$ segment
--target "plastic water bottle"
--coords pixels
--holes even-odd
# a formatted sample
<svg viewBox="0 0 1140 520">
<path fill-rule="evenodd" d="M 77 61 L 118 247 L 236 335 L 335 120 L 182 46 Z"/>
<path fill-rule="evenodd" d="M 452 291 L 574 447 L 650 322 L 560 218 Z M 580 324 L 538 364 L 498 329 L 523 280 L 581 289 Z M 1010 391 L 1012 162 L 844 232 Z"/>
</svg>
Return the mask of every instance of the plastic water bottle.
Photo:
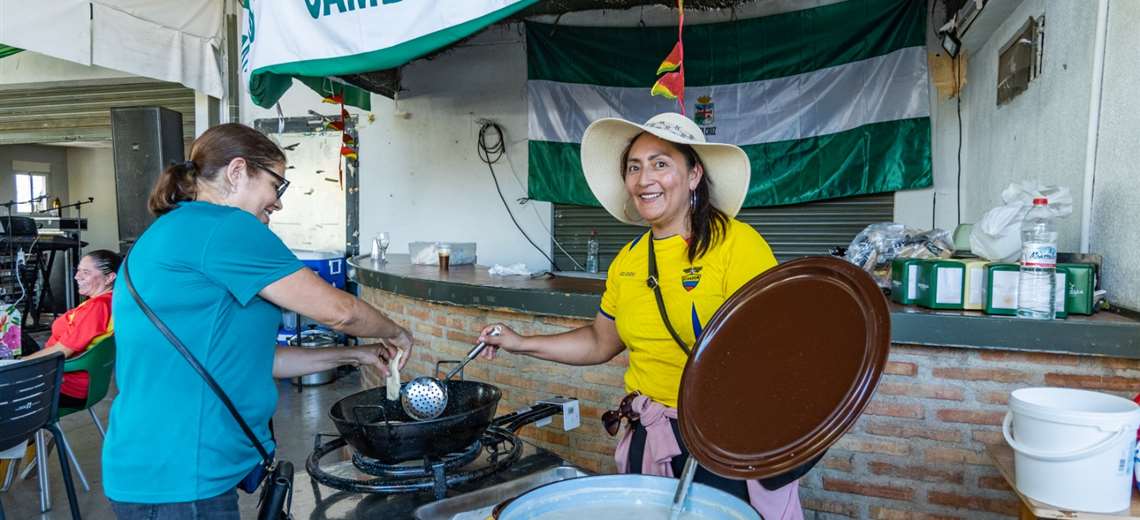
<svg viewBox="0 0 1140 520">
<path fill-rule="evenodd" d="M 598 257 L 599 245 L 597 239 L 597 234 L 596 230 L 592 230 L 591 236 L 587 243 L 587 256 L 585 270 L 590 273 L 598 273 Z"/>
<path fill-rule="evenodd" d="M 1056 227 L 1046 198 L 1035 198 L 1033 202 L 1033 206 L 1024 219 L 1021 232 L 1022 240 L 1022 254 L 1019 281 L 1017 316 L 1024 318 L 1047 320 L 1055 318 L 1057 235 Z"/>
</svg>

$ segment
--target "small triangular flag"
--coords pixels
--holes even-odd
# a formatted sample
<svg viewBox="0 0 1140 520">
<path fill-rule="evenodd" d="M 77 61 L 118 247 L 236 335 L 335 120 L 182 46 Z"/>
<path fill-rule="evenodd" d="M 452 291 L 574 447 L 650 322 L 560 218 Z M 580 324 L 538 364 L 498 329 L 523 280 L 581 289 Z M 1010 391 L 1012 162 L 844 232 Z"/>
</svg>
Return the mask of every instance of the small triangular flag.
<svg viewBox="0 0 1140 520">
<path fill-rule="evenodd" d="M 659 95 L 671 100 L 680 98 L 683 99 L 684 91 L 684 80 L 683 71 L 677 71 L 668 73 L 661 77 L 653 86 L 651 90 L 651 95 Z"/>
<path fill-rule="evenodd" d="M 670 53 L 660 65 L 656 73 L 657 75 L 661 75 L 663 73 L 677 70 L 681 65 L 683 54 L 682 42 L 678 41 Z"/>
</svg>

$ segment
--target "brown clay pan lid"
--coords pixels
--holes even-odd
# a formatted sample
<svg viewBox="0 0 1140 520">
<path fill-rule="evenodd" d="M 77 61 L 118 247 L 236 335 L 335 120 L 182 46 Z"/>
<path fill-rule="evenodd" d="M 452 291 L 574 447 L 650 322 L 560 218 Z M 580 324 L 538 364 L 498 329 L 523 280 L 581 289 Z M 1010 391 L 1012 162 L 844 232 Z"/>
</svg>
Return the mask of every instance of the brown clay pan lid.
<svg viewBox="0 0 1140 520">
<path fill-rule="evenodd" d="M 890 320 L 886 299 L 868 274 L 846 261 L 829 257 L 808 257 L 777 266 L 752 280 L 726 301 L 706 326 L 683 372 L 679 400 L 679 427 L 686 445 L 702 466 L 724 477 L 742 479 L 768 478 L 788 471 L 819 456 L 850 429 L 870 400 L 889 354 Z"/>
</svg>

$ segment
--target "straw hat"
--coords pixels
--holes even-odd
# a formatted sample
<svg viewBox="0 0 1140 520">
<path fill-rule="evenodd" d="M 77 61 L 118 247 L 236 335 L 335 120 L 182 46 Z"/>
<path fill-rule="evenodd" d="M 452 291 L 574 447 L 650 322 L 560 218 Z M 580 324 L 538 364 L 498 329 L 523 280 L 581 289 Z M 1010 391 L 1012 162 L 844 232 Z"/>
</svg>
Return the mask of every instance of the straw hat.
<svg viewBox="0 0 1140 520">
<path fill-rule="evenodd" d="M 581 158 L 584 175 L 593 194 L 610 214 L 624 223 L 647 226 L 648 224 L 635 210 L 621 174 L 621 155 L 633 138 L 642 132 L 647 132 L 665 141 L 692 146 L 704 165 L 705 173 L 712 182 L 710 193 L 711 204 L 731 218 L 739 212 L 748 189 L 750 178 L 750 162 L 744 151 L 736 145 L 706 142 L 703 132 L 693 121 L 683 115 L 669 112 L 656 115 L 643 125 L 616 118 L 605 118 L 594 121 L 586 130 L 581 141 Z"/>
</svg>

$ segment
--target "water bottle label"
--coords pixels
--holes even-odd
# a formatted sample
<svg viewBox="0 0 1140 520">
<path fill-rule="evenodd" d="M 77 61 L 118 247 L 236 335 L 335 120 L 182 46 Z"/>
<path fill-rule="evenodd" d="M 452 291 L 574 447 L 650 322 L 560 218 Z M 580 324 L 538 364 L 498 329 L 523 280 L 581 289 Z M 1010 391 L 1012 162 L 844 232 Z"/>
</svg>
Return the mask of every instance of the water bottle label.
<svg viewBox="0 0 1140 520">
<path fill-rule="evenodd" d="M 1022 265 L 1026 267 L 1049 268 L 1054 268 L 1056 265 L 1056 257 L 1057 255 L 1056 246 L 1050 243 L 1027 242 L 1023 244 Z"/>
</svg>

